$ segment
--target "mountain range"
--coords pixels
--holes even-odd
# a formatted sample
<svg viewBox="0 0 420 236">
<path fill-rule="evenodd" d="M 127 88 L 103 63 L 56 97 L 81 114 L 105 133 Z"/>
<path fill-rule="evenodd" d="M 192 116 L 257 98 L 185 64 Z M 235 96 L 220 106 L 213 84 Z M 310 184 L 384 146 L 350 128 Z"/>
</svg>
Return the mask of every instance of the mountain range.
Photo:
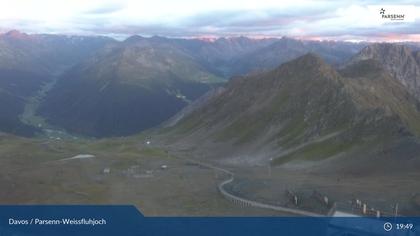
<svg viewBox="0 0 420 236">
<path fill-rule="evenodd" d="M 420 48 L 417 43 L 360 43 L 298 40 L 286 37 L 259 39 L 237 37 L 208 40 L 133 36 L 121 41 L 105 37 L 96 37 L 30 34 L 12 31 L 0 35 L 0 135 L 3 176 L 0 180 L 6 190 L 1 198 L 6 203 L 113 203 L 129 202 L 153 210 L 161 208 L 173 215 L 183 208 L 202 209 L 205 214 L 231 205 L 222 196 L 287 208 L 326 214 L 332 205 L 354 214 L 353 199 L 360 199 L 386 216 L 393 214 L 390 206 L 398 203 L 403 215 L 419 215 L 418 175 L 420 140 Z"/>
<path fill-rule="evenodd" d="M 199 156 L 204 153 L 211 158 L 237 165 L 242 164 L 265 165 L 265 163 L 280 164 L 320 161 L 327 161 L 334 157 L 364 156 L 369 155 L 376 156 L 385 152 L 394 153 L 394 157 L 402 150 L 412 150 L 405 155 L 413 157 L 420 148 L 418 139 L 420 132 L 420 104 L 416 95 L 418 91 L 409 87 L 404 81 L 415 81 L 418 64 L 412 60 L 414 53 L 404 46 L 389 44 L 371 44 L 352 57 L 344 67 L 336 68 L 325 62 L 320 56 L 310 53 L 283 64 L 272 70 L 235 78 L 228 82 L 224 89 L 202 101 L 169 125 L 161 132 L 169 144 L 189 150 Z M 370 56 L 362 56 L 371 51 Z M 382 60 L 390 60 L 389 65 Z M 407 69 L 413 69 L 411 74 Z M 403 71 L 407 73 L 395 73 Z"/>
<path fill-rule="evenodd" d="M 302 55 L 307 52 L 315 51 L 331 63 L 338 64 L 358 51 L 364 44 L 301 41 L 288 38 L 253 39 L 244 37 L 222 38 L 211 41 L 196 39 L 179 39 L 154 36 L 149 38 L 138 36 L 132 36 L 123 41 L 118 41 L 105 37 L 64 36 L 60 35 L 31 35 L 15 31 L 0 35 L 0 64 L 2 83 L 2 94 L 9 103 L 1 107 L 4 122 L 0 122 L 0 130 L 18 134 L 33 135 L 38 132 L 41 124 L 37 124 L 40 116 L 49 124 L 74 134 L 97 137 L 122 136 L 134 134 L 162 123 L 209 90 L 221 85 L 233 76 L 270 69 L 277 65 Z M 10 84 L 15 84 L 20 80 L 14 77 L 19 77 L 21 81 L 29 81 L 25 86 L 31 86 L 30 92 L 18 98 L 9 94 L 20 95 L 9 90 Z M 22 113 L 37 117 L 22 117 Z M 23 71 L 28 78 L 23 80 Z M 37 101 L 28 105 L 29 101 Z"/>
<path fill-rule="evenodd" d="M 187 137 L 204 138 L 202 144 L 209 142 L 224 142 L 255 149 L 269 150 L 274 153 L 292 146 L 301 145 L 321 137 L 333 135 L 335 139 L 353 136 L 346 131 L 356 132 L 352 125 L 369 129 L 374 126 L 361 122 L 379 116 L 396 127 L 404 127 L 403 131 L 414 135 L 417 125 L 417 112 L 412 110 L 419 98 L 419 53 L 412 45 L 355 43 L 324 41 L 305 41 L 285 37 L 281 38 L 253 39 L 244 37 L 222 38 L 211 40 L 132 36 L 121 42 L 105 37 L 64 36 L 58 35 L 30 35 L 16 31 L 0 35 L 0 95 L 5 102 L 1 103 L 0 131 L 29 136 L 39 133 L 41 127 L 25 121 L 33 119 L 22 115 L 28 106 L 34 110 L 34 116 L 41 117 L 49 124 L 74 134 L 95 137 L 127 136 L 158 126 L 168 120 L 171 125 L 176 124 L 173 132 L 185 133 Z"/>
</svg>

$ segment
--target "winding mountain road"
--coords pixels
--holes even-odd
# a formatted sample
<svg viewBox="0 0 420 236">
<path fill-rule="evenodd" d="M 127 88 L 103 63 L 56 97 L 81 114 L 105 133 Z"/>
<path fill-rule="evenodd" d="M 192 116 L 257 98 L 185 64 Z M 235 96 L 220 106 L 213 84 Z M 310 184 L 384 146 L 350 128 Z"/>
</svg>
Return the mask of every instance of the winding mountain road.
<svg viewBox="0 0 420 236">
<path fill-rule="evenodd" d="M 288 213 L 296 215 L 316 217 L 326 216 L 312 212 L 291 208 L 274 205 L 264 203 L 247 199 L 233 194 L 228 192 L 225 188 L 225 186 L 233 182 L 235 177 L 234 173 L 226 169 L 197 161 L 184 158 L 177 158 L 181 159 L 186 160 L 195 164 L 215 170 L 219 171 L 228 175 L 230 177 L 226 180 L 225 180 L 218 185 L 218 189 L 221 194 L 227 199 L 238 205 L 254 207 L 260 208 L 277 211 Z"/>
</svg>

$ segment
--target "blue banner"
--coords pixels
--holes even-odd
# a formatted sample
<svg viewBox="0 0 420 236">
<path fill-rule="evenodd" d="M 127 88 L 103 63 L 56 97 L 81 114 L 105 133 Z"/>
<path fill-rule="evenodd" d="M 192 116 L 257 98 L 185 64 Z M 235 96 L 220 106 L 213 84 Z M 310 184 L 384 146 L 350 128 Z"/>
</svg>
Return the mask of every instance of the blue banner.
<svg viewBox="0 0 420 236">
<path fill-rule="evenodd" d="M 0 206 L 0 236 L 58 235 L 124 235 L 159 236 L 163 235 L 184 236 L 192 235 L 197 236 L 238 236 L 285 235 L 289 236 L 326 235 L 407 235 L 420 235 L 420 218 L 397 217 L 392 218 L 342 217 L 145 217 L 133 206 L 81 206 L 73 205 L 71 206 Z"/>
</svg>

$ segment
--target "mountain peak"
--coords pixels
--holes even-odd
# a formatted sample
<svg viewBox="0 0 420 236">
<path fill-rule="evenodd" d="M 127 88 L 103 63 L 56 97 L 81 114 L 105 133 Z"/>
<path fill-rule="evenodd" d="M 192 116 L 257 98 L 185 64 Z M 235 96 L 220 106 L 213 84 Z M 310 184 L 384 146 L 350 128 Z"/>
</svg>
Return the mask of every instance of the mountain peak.
<svg viewBox="0 0 420 236">
<path fill-rule="evenodd" d="M 124 40 L 124 42 L 129 43 L 133 43 L 138 42 L 145 39 L 143 38 L 145 37 L 143 37 L 139 35 L 133 35 Z"/>
<path fill-rule="evenodd" d="M 417 61 L 416 55 L 407 46 L 398 44 L 382 43 L 375 43 L 364 48 L 347 63 L 347 67 L 358 62 L 371 59 L 378 61 L 382 66 L 386 70 L 395 78 L 401 82 L 409 91 L 413 95 L 420 100 L 420 67 Z"/>
<path fill-rule="evenodd" d="M 330 74 L 330 75 L 335 73 L 335 71 L 320 57 L 317 54 L 313 53 L 308 53 L 291 61 L 280 65 L 278 69 L 281 70 L 285 69 L 288 70 L 292 69 L 295 73 L 299 73 L 301 72 L 306 74 L 311 73 Z"/>
<path fill-rule="evenodd" d="M 362 49 L 359 55 L 363 59 L 374 59 L 384 57 L 406 57 L 410 55 L 410 50 L 407 46 L 403 45 L 387 43 L 375 43 L 370 45 L 369 45 Z"/>
<path fill-rule="evenodd" d="M 297 60 L 308 63 L 309 63 L 326 64 L 321 57 L 314 53 L 310 52 L 309 52 L 298 58 Z"/>
<path fill-rule="evenodd" d="M 18 39 L 25 39 L 29 38 L 29 35 L 25 33 L 23 33 L 17 30 L 12 30 L 7 32 L 3 35 L 9 38 Z"/>
</svg>

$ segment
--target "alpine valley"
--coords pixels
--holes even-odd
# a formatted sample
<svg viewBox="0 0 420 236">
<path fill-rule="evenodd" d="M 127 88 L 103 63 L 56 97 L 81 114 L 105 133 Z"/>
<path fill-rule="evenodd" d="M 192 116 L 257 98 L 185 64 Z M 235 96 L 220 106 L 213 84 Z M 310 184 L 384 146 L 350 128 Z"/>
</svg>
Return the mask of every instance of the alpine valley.
<svg viewBox="0 0 420 236">
<path fill-rule="evenodd" d="M 381 43 L 297 40 L 289 37 L 260 39 L 243 37 L 200 39 L 132 36 L 121 41 L 106 37 L 33 34 L 11 31 L 0 35 L 0 171 L 0 204 L 135 204 L 147 215 L 282 215 L 325 215 L 349 211 L 357 215 L 392 215 L 398 203 L 400 215 L 420 215 L 420 172 L 420 51 L 417 43 Z M 368 205 L 369 211 L 354 207 L 358 200 Z"/>
</svg>

